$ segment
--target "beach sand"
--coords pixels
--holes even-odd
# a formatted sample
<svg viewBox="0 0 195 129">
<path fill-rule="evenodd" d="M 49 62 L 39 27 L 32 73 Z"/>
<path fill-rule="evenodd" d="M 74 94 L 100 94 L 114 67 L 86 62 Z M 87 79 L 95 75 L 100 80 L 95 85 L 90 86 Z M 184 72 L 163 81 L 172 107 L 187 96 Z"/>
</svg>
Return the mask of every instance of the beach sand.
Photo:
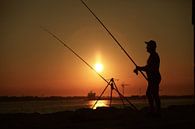
<svg viewBox="0 0 195 129">
<path fill-rule="evenodd" d="M 173 105 L 162 109 L 162 113 L 161 116 L 152 116 L 147 114 L 147 108 L 144 108 L 138 111 L 134 111 L 129 108 L 119 109 L 114 107 L 110 108 L 103 107 L 95 110 L 89 109 L 79 109 L 75 111 L 65 111 L 47 114 L 33 113 L 26 113 L 4 114 L 0 114 L 0 129 L 195 129 L 195 105 L 185 105 L 175 106 Z"/>
</svg>

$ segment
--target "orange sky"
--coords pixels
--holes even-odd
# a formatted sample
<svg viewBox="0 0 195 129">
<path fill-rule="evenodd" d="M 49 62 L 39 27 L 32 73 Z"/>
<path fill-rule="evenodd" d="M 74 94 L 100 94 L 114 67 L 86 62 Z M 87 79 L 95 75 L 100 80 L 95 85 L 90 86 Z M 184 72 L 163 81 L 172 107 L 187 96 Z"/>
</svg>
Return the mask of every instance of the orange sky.
<svg viewBox="0 0 195 129">
<path fill-rule="evenodd" d="M 141 75 L 137 76 L 133 73 L 134 66 L 132 63 L 114 42 L 108 34 L 81 3 L 79 0 L 61 0 L 57 1 L 49 0 L 36 1 L 32 0 L 21 0 L 17 1 L 3 0 L 0 3 L 1 28 L 0 61 L 0 95 L 15 95 L 19 96 L 24 95 L 51 96 L 49 95 L 66 96 L 86 95 L 91 90 L 95 91 L 98 95 L 104 88 L 107 84 L 81 61 L 49 35 L 40 29 L 39 26 L 43 25 L 59 36 L 63 40 L 91 65 L 93 66 L 99 59 L 104 66 L 103 76 L 108 79 L 112 77 L 119 79 L 116 83 L 121 91 L 121 84 L 125 83 L 130 85 L 124 89 L 127 95 L 145 94 L 146 82 Z M 157 40 L 157 50 L 161 58 L 161 67 L 160 69 L 162 76 L 161 88 L 160 95 L 176 95 L 193 94 L 193 88 L 194 84 L 193 75 L 193 27 L 191 21 L 191 0 L 150 0 L 146 1 L 122 0 L 108 0 L 104 1 L 94 0 L 86 0 L 87 4 L 99 17 L 109 29 L 135 61 L 139 65 L 145 65 L 148 55 L 144 41 L 152 39 Z"/>
</svg>

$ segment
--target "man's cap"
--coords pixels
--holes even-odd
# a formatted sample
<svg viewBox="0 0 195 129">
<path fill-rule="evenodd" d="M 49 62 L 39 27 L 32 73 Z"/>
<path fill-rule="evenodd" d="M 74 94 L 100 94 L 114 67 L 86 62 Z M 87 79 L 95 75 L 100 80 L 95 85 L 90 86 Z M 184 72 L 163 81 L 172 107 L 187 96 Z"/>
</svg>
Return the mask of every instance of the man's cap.
<svg viewBox="0 0 195 129">
<path fill-rule="evenodd" d="M 149 46 L 153 48 L 156 48 L 156 42 L 153 40 L 149 40 L 151 41 L 145 41 L 145 43 Z"/>
</svg>

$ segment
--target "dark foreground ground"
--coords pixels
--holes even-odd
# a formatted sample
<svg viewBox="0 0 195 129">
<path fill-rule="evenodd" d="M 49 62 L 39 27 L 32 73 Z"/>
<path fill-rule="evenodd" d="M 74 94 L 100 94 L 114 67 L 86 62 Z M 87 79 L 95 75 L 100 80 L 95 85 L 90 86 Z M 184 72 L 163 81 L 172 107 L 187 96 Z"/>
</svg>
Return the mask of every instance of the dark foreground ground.
<svg viewBox="0 0 195 129">
<path fill-rule="evenodd" d="M 22 113 L 12 114 L 0 114 L 0 129 L 195 129 L 195 105 L 187 105 L 183 106 L 171 106 L 167 108 L 162 109 L 162 113 L 161 117 L 157 116 L 148 116 L 146 112 L 146 107 L 137 112 L 133 111 L 129 108 L 122 109 L 112 108 L 100 108 L 95 110 L 87 109 L 80 109 L 76 111 L 66 111 L 48 114 L 31 113 L 29 114 Z"/>
</svg>

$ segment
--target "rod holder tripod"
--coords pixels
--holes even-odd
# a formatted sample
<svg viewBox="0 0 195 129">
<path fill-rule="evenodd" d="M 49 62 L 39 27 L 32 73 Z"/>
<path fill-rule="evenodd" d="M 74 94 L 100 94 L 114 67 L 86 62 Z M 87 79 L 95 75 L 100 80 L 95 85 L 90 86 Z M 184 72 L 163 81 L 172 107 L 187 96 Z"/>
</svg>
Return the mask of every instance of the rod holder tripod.
<svg viewBox="0 0 195 129">
<path fill-rule="evenodd" d="M 114 89 L 118 94 L 123 104 L 123 106 L 125 106 L 125 102 L 124 101 L 126 100 L 128 102 L 132 109 L 137 111 L 138 109 L 125 97 L 120 93 L 118 89 L 114 80 L 114 78 L 111 78 L 107 85 L 102 92 L 92 107 L 93 109 L 95 106 L 101 98 L 104 93 L 109 86 L 110 86 L 110 100 L 109 98 L 110 102 L 109 106 L 111 107 L 112 103 L 112 95 Z"/>
</svg>

